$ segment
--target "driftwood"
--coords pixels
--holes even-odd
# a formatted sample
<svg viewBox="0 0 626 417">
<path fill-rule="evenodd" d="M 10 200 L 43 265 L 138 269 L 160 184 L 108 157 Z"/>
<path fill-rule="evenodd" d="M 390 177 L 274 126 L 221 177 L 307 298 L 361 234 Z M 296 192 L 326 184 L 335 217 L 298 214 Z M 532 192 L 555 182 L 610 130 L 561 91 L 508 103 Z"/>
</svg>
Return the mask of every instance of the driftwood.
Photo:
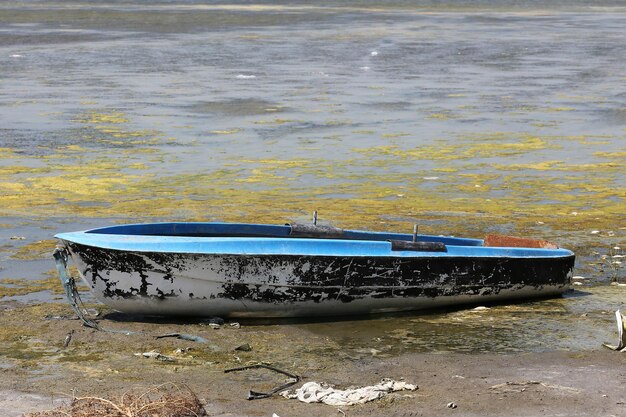
<svg viewBox="0 0 626 417">
<path fill-rule="evenodd" d="M 262 364 L 256 364 L 252 365 L 228 369 L 223 372 L 228 373 L 237 371 L 241 371 L 251 369 L 256 369 L 261 368 L 270 370 L 287 376 L 293 379 L 292 380 L 280 386 L 275 388 L 267 393 L 262 393 L 250 390 L 247 399 L 250 400 L 268 398 L 275 394 L 284 390 L 292 386 L 300 381 L 300 376 L 268 365 Z"/>
</svg>

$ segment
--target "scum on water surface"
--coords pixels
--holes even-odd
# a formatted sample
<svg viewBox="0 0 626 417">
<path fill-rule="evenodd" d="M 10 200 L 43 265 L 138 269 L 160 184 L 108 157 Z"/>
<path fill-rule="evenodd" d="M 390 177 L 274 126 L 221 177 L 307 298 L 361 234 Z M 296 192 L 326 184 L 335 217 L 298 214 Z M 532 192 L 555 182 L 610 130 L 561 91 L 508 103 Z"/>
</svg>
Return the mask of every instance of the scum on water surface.
<svg viewBox="0 0 626 417">
<path fill-rule="evenodd" d="M 543 160 L 543 151 L 563 147 L 570 137 L 543 137 L 506 133 L 475 135 L 412 149 L 401 149 L 398 144 L 356 149 L 349 159 L 334 161 L 322 159 L 247 159 L 228 158 L 220 169 L 156 174 L 162 161 L 171 159 L 159 138 L 127 129 L 128 119 L 118 112 L 108 114 L 88 114 L 77 120 L 98 130 L 101 136 L 90 148 L 74 145 L 41 149 L 41 155 L 26 155 L 15 149 L 3 150 L 0 156 L 0 191 L 3 195 L 2 215 L 9 216 L 27 209 L 31 215 L 44 216 L 127 217 L 207 219 L 206 198 L 210 197 L 211 212 L 226 220 L 275 221 L 277 216 L 291 217 L 313 207 L 323 209 L 324 217 L 342 226 L 379 227 L 381 221 L 396 228 L 403 222 L 388 219 L 437 220 L 448 224 L 444 230 L 456 230 L 464 223 L 461 214 L 503 219 L 505 223 L 520 223 L 522 230 L 539 221 L 548 222 L 558 219 L 558 229 L 569 230 L 599 228 L 610 229 L 618 225 L 623 213 L 623 189 L 618 179 L 625 166 L 614 154 L 589 146 L 595 154 L 596 163 L 577 164 L 559 160 Z M 409 169 L 431 161 L 445 161 L 431 170 Z M 120 146 L 112 148 L 113 136 Z M 436 213 L 458 213 L 453 217 Z"/>
</svg>

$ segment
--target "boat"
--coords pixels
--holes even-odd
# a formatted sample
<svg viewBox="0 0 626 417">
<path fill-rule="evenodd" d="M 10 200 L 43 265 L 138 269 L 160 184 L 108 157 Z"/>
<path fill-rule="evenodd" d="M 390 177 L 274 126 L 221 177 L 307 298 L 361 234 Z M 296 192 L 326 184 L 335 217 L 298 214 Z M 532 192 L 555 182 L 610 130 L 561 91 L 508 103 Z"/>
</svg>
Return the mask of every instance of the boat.
<svg viewBox="0 0 626 417">
<path fill-rule="evenodd" d="M 81 277 L 98 300 L 120 312 L 156 316 L 289 317 L 358 315 L 428 309 L 460 305 L 475 305 L 561 295 L 570 285 L 575 257 L 574 253 L 543 240 L 494 235 L 478 239 L 417 234 L 417 228 L 409 234 L 348 230 L 314 224 L 291 224 L 281 225 L 203 222 L 172 222 L 118 225 L 55 235 L 60 242 L 55 256 L 60 274 L 65 276 L 69 259 L 73 260 Z M 66 288 L 69 298 L 76 290 Z"/>
</svg>

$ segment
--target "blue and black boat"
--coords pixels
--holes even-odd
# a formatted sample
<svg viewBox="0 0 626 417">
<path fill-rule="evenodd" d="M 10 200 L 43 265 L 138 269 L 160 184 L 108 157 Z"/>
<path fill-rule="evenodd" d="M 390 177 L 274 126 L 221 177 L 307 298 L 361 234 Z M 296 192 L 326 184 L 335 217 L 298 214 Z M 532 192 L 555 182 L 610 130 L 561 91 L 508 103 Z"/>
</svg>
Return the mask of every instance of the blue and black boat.
<svg viewBox="0 0 626 417">
<path fill-rule="evenodd" d="M 64 269 L 69 258 L 74 261 L 83 280 L 91 289 L 98 300 L 121 312 L 156 315 L 216 316 L 229 317 L 287 317 L 349 315 L 416 310 L 466 304 L 481 304 L 560 295 L 569 288 L 574 264 L 574 253 L 545 241 L 513 237 L 495 236 L 479 239 L 347 230 L 327 226 L 291 224 L 279 225 L 186 222 L 120 225 L 55 235 L 61 242 L 56 258 Z"/>
</svg>

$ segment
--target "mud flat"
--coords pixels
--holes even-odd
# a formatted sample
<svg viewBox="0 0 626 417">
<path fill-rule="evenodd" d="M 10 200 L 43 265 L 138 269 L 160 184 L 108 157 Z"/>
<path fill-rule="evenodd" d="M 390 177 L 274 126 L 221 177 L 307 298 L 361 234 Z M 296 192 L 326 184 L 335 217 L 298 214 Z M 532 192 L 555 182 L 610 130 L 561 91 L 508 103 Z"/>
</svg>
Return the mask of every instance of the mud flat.
<svg viewBox="0 0 626 417">
<path fill-rule="evenodd" d="M 458 344 L 465 343 L 463 334 L 448 333 L 449 350 L 423 351 L 400 350 L 391 344 L 403 345 L 420 336 L 398 328 L 372 333 L 372 338 L 343 338 L 323 330 L 342 323 L 244 323 L 239 327 L 228 322 L 216 329 L 203 322 L 175 322 L 132 317 L 104 311 L 100 324 L 110 329 L 134 331 L 131 335 L 89 329 L 73 318 L 69 306 L 50 303 L 31 305 L 5 302 L 0 319 L 2 355 L 0 387 L 0 408 L 4 417 L 50 408 L 64 398 L 93 395 L 114 397 L 131 390 L 146 390 L 159 384 L 172 383 L 190 387 L 206 406 L 209 415 L 250 416 L 339 415 L 338 408 L 322 404 L 306 404 L 280 397 L 251 401 L 246 400 L 248 390 L 267 391 L 285 382 L 285 378 L 263 369 L 224 374 L 225 369 L 253 363 L 265 363 L 301 375 L 304 382 L 315 381 L 333 384 L 340 388 L 378 383 L 383 378 L 401 379 L 419 386 L 417 391 L 396 393 L 366 404 L 339 408 L 347 415 L 363 416 L 386 415 L 399 416 L 444 415 L 484 416 L 509 415 L 611 415 L 620 416 L 626 414 L 626 356 L 600 347 L 583 350 L 548 350 L 529 352 L 508 352 L 503 351 L 459 353 Z M 343 323 L 344 329 L 370 327 L 386 327 L 393 321 L 408 319 L 391 317 Z M 201 343 L 174 338 L 155 338 L 170 333 L 194 334 L 208 341 Z M 143 357 L 145 352 L 158 352 L 169 360 Z M 456 321 L 463 312 L 441 313 Z M 63 346 L 66 334 L 73 332 L 68 348 Z M 235 350 L 246 343 L 252 350 Z"/>
</svg>

